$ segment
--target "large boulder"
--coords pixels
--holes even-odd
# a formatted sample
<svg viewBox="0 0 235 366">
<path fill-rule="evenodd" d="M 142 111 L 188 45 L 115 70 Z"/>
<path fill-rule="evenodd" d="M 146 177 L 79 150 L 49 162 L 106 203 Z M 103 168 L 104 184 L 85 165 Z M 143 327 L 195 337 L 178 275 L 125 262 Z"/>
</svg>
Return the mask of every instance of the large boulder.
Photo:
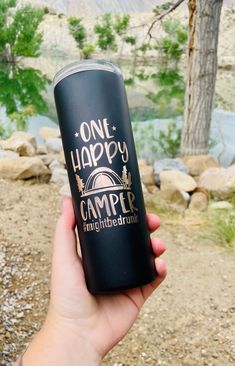
<svg viewBox="0 0 235 366">
<path fill-rule="evenodd" d="M 16 158 L 8 158 L 0 160 L 0 178 L 17 180 L 18 179 L 40 178 L 38 180 L 47 182 L 49 179 L 51 174 L 49 170 L 42 162 L 38 157 L 20 157 Z"/>
<path fill-rule="evenodd" d="M 15 158 L 19 157 L 19 154 L 15 152 L 6 150 L 0 150 L 0 159 L 11 158 Z"/>
<path fill-rule="evenodd" d="M 62 144 L 62 140 L 59 138 L 48 138 L 46 141 L 46 146 L 48 153 L 60 153 L 62 150 L 63 149 Z"/>
<path fill-rule="evenodd" d="M 199 155 L 195 156 L 185 156 L 181 158 L 182 162 L 187 166 L 189 173 L 192 176 L 200 176 L 203 172 L 209 168 L 218 167 L 219 167 L 219 164 L 217 160 L 213 157 L 209 155 Z"/>
<path fill-rule="evenodd" d="M 68 179 L 67 170 L 65 169 L 60 168 L 53 170 L 50 182 L 53 183 L 58 184 L 56 185 L 62 186 L 66 184 L 68 184 Z"/>
<path fill-rule="evenodd" d="M 203 211 L 204 211 L 207 209 L 208 201 L 208 196 L 207 194 L 203 192 L 197 191 L 192 194 L 190 202 L 189 207 L 190 210 Z"/>
<path fill-rule="evenodd" d="M 37 155 L 46 155 L 48 153 L 47 150 L 46 146 L 44 145 L 38 145 L 37 148 Z"/>
<path fill-rule="evenodd" d="M 167 202 L 171 204 L 171 206 L 177 209 L 186 209 L 188 205 L 190 200 L 190 196 L 189 193 L 176 189 L 178 188 L 172 187 L 170 187 L 167 189 L 159 192 L 159 196 L 165 200 Z"/>
<path fill-rule="evenodd" d="M 59 128 L 57 129 L 58 128 L 42 127 L 39 129 L 39 133 L 40 135 L 45 141 L 50 138 L 59 138 L 61 136 Z"/>
<path fill-rule="evenodd" d="M 143 159 L 138 159 L 138 163 L 139 169 L 141 166 L 145 166 L 148 165 L 147 161 Z"/>
<path fill-rule="evenodd" d="M 66 164 L 65 158 L 64 151 L 62 150 L 59 155 L 59 161 L 61 164 L 65 166 Z"/>
<path fill-rule="evenodd" d="M 58 169 L 64 169 L 64 165 L 60 163 L 59 159 L 58 161 L 58 156 L 54 157 L 54 158 L 49 165 L 49 169 L 52 171 Z"/>
<path fill-rule="evenodd" d="M 154 170 L 154 179 L 156 184 L 159 185 L 160 185 L 160 173 L 163 171 L 175 170 L 180 171 L 186 174 L 190 173 L 186 165 L 183 164 L 180 160 L 176 159 L 171 159 L 167 158 L 161 160 L 155 161 L 153 168 Z"/>
<path fill-rule="evenodd" d="M 142 181 L 146 186 L 150 185 L 154 185 L 153 168 L 152 166 L 146 165 L 142 165 L 138 168 L 140 169 L 140 176 Z"/>
<path fill-rule="evenodd" d="M 48 166 L 50 169 L 50 165 L 56 158 L 56 156 L 52 154 L 43 155 L 45 154 L 41 155 L 37 155 L 37 157 L 41 159 L 44 165 Z"/>
<path fill-rule="evenodd" d="M 222 167 L 218 168 L 210 168 L 203 172 L 199 180 L 198 184 L 199 188 L 203 188 L 213 197 L 224 200 L 232 197 L 235 193 L 235 164 L 226 169 Z"/>
<path fill-rule="evenodd" d="M 196 189 L 197 185 L 196 181 L 190 176 L 180 171 L 172 170 L 168 170 L 170 171 L 162 171 L 160 174 L 160 185 L 161 191 L 163 191 L 173 187 L 179 190 L 180 191 L 188 192 L 192 192 Z"/>
<path fill-rule="evenodd" d="M 3 140 L 1 141 L 1 145 L 2 149 L 16 152 L 21 156 L 31 156 L 35 155 L 37 146 L 35 137 L 29 133 L 21 131 L 17 131 L 13 133 L 9 139 Z"/>
</svg>

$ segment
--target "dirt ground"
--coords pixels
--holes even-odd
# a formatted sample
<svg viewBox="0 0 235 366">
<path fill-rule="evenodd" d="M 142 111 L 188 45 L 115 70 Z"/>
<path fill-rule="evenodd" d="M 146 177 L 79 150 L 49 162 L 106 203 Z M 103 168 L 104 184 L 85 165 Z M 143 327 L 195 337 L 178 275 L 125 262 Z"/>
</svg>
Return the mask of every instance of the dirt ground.
<svg viewBox="0 0 235 366">
<path fill-rule="evenodd" d="M 202 237 L 208 231 L 201 217 L 188 215 L 177 218 L 162 217 L 162 226 L 157 235 L 165 240 L 167 247 L 166 259 L 168 264 L 168 277 L 159 289 L 146 303 L 131 331 L 105 359 L 102 365 L 121 366 L 164 365 L 168 366 L 189 365 L 231 366 L 235 364 L 235 252 L 227 251 Z M 60 211 L 61 198 L 56 187 L 44 184 L 31 184 L 27 182 L 11 182 L 0 180 L 0 296 L 1 310 L 0 349 L 2 353 L 0 365 L 10 366 L 12 362 L 30 340 L 32 336 L 39 328 L 45 316 L 48 303 L 51 249 L 54 226 Z"/>
</svg>

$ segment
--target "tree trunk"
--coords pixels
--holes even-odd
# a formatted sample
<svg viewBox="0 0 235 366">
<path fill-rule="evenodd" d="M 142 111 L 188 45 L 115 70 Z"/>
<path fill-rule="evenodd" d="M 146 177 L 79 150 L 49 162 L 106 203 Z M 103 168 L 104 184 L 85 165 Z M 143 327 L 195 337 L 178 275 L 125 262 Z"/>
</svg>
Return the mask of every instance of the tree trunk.
<svg viewBox="0 0 235 366">
<path fill-rule="evenodd" d="M 208 153 L 208 145 L 210 130 L 212 108 L 217 69 L 217 59 L 218 37 L 221 11 L 223 0 L 188 0 L 189 16 L 189 33 L 188 60 L 187 79 L 184 114 L 184 124 L 182 133 L 181 150 L 181 155 L 199 155 Z"/>
</svg>

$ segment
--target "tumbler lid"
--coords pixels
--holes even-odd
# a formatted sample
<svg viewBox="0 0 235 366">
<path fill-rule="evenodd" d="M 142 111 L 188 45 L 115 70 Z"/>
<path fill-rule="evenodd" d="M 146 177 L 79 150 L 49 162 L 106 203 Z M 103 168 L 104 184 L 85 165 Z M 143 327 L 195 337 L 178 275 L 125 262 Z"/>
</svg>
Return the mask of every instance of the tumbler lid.
<svg viewBox="0 0 235 366">
<path fill-rule="evenodd" d="M 120 70 L 117 66 L 110 62 L 105 60 L 81 60 L 83 61 L 78 61 L 68 65 L 64 67 L 56 73 L 55 78 L 54 76 L 53 83 L 54 87 L 62 80 L 68 76 L 69 76 L 75 73 L 90 70 L 102 70 L 111 72 L 122 75 Z"/>
</svg>

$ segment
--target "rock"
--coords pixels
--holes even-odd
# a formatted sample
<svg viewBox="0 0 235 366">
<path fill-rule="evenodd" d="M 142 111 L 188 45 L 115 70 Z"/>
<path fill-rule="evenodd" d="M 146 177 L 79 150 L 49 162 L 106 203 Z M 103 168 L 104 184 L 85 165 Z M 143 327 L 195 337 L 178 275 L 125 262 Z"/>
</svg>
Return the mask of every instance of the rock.
<svg viewBox="0 0 235 366">
<path fill-rule="evenodd" d="M 159 188 L 155 185 L 148 185 L 147 188 L 148 192 L 152 194 L 154 194 L 159 191 Z"/>
<path fill-rule="evenodd" d="M 45 141 L 50 138 L 59 138 L 61 136 L 59 128 L 58 129 L 56 128 L 42 127 L 39 129 L 39 133 L 40 135 Z"/>
<path fill-rule="evenodd" d="M 17 131 L 13 133 L 9 139 L 3 141 L 2 139 L 1 143 L 1 147 L 5 150 L 10 150 L 18 153 L 19 155 L 24 156 L 31 156 L 35 155 L 36 151 L 36 141 L 34 136 L 29 133 L 20 131 Z"/>
<path fill-rule="evenodd" d="M 61 164 L 58 159 L 54 157 L 54 158 L 50 164 L 49 165 L 49 169 L 52 171 L 56 169 L 64 169 L 64 165 Z"/>
<path fill-rule="evenodd" d="M 144 165 L 140 166 L 140 176 L 142 181 L 146 186 L 149 185 L 154 185 L 153 168 L 152 166 L 147 165 Z"/>
<path fill-rule="evenodd" d="M 174 159 L 163 159 L 155 162 L 153 167 L 154 171 L 154 176 L 155 184 L 160 185 L 160 174 L 162 171 L 166 171 L 173 170 L 180 171 L 186 174 L 190 173 L 189 172 L 188 169 L 180 160 Z"/>
<path fill-rule="evenodd" d="M 55 155 L 49 154 L 45 155 L 37 155 L 37 157 L 41 159 L 44 165 L 45 164 L 47 166 L 49 166 L 55 159 Z"/>
<path fill-rule="evenodd" d="M 183 162 L 187 167 L 191 176 L 200 176 L 203 172 L 209 168 L 215 167 L 219 167 L 219 164 L 215 158 L 209 155 L 199 155 L 195 156 L 185 156 L 181 158 Z"/>
<path fill-rule="evenodd" d="M 64 185 L 68 183 L 68 178 L 67 171 L 68 170 L 59 168 L 60 169 L 57 169 L 53 170 L 50 182 L 53 183 L 57 184 L 61 186 Z"/>
<path fill-rule="evenodd" d="M 147 161 L 143 159 L 139 159 L 138 162 L 138 164 L 139 168 L 143 166 L 147 166 L 148 165 Z"/>
<path fill-rule="evenodd" d="M 224 200 L 232 197 L 235 193 L 235 164 L 226 169 L 222 167 L 218 168 L 210 168 L 203 172 L 199 180 L 198 186 L 206 190 L 212 197 Z"/>
<path fill-rule="evenodd" d="M 169 187 L 168 189 L 161 191 L 160 192 L 160 197 L 175 207 L 175 208 L 186 209 L 188 205 L 190 199 L 190 195 L 186 192 L 176 189 L 178 188 L 173 187 Z"/>
<path fill-rule="evenodd" d="M 48 153 L 47 150 L 46 146 L 44 145 L 38 145 L 37 148 L 37 154 L 40 155 L 46 155 Z"/>
<path fill-rule="evenodd" d="M 218 210 L 224 209 L 228 210 L 233 209 L 233 205 L 230 203 L 226 201 L 220 201 L 216 202 L 211 202 L 209 206 L 209 209 L 220 209 Z"/>
<path fill-rule="evenodd" d="M 160 187 L 161 191 L 166 190 L 173 187 L 177 188 L 179 191 L 190 192 L 194 191 L 196 189 L 197 185 L 197 184 L 194 179 L 190 176 L 180 171 L 172 170 L 168 171 L 162 171 L 160 174 Z"/>
<path fill-rule="evenodd" d="M 50 153 L 60 153 L 62 149 L 62 140 L 59 138 L 48 138 L 46 141 L 46 146 L 49 154 Z"/>
<path fill-rule="evenodd" d="M 19 157 L 19 154 L 15 152 L 6 150 L 0 150 L 0 159 L 11 158 L 15 158 Z"/>
<path fill-rule="evenodd" d="M 59 155 L 59 161 L 61 164 L 65 166 L 66 164 L 65 158 L 64 151 L 62 150 Z"/>
<path fill-rule="evenodd" d="M 67 196 L 71 196 L 71 192 L 69 183 L 65 183 L 67 184 L 64 184 L 61 188 L 59 192 L 61 195 Z"/>
<path fill-rule="evenodd" d="M 0 160 L 0 178 L 11 179 L 15 180 L 17 179 L 21 179 L 38 178 L 42 181 L 48 182 L 51 174 L 49 170 L 42 162 L 38 157 L 19 157 L 10 159 L 8 158 Z"/>
<path fill-rule="evenodd" d="M 208 202 L 208 198 L 207 194 L 206 194 L 202 192 L 194 192 L 191 197 L 191 202 L 190 200 L 189 208 L 190 210 L 205 211 L 207 208 Z"/>
</svg>

